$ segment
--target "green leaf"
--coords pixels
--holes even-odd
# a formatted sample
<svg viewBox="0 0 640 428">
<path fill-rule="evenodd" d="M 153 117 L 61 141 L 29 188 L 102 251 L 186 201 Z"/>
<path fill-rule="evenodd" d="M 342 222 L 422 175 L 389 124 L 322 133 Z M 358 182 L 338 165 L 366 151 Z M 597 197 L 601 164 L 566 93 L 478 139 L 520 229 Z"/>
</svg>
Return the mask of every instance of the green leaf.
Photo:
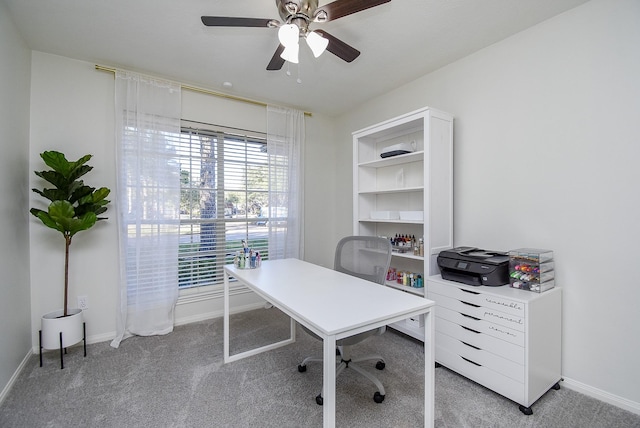
<svg viewBox="0 0 640 428">
<path fill-rule="evenodd" d="M 107 211 L 107 207 L 101 207 L 96 209 L 95 208 L 94 213 L 97 215 L 99 215 Z M 99 218 L 99 220 L 102 220 L 107 218 Z M 105 201 L 103 202 L 107 202 L 109 201 Z"/>
<path fill-rule="evenodd" d="M 74 183 L 78 183 L 78 186 L 74 186 L 74 188 L 71 193 L 68 199 L 71 203 L 78 202 L 79 205 L 84 203 L 82 200 L 92 193 L 96 189 L 89 186 L 85 186 L 82 181 L 77 181 Z"/>
<path fill-rule="evenodd" d="M 72 181 L 92 170 L 93 167 L 83 165 L 91 159 L 92 155 L 86 155 L 74 162 L 69 162 L 62 153 L 55 151 L 46 151 L 41 154 L 41 156 L 45 164 L 66 178 L 67 180 Z"/>
<path fill-rule="evenodd" d="M 35 216 L 39 218 L 46 226 L 59 231 L 64 234 L 63 228 L 59 225 L 51 218 L 47 212 L 41 210 L 35 209 L 31 209 L 30 212 Z"/>
<path fill-rule="evenodd" d="M 49 207 L 49 217 L 55 222 L 57 226 L 56 228 L 72 236 L 76 234 L 77 232 L 91 228 L 97 220 L 96 214 L 92 212 L 88 212 L 84 214 L 79 218 L 75 218 L 75 212 L 72 205 L 67 201 L 54 201 Z"/>
<path fill-rule="evenodd" d="M 98 189 L 93 193 L 93 201 L 94 203 L 98 203 L 104 200 L 110 193 L 110 189 L 109 189 L 105 187 L 102 187 Z"/>
<path fill-rule="evenodd" d="M 46 189 L 46 188 L 41 190 L 33 188 L 32 191 L 38 194 L 51 201 L 62 199 L 66 199 L 66 193 L 60 190 L 56 189 Z"/>
<path fill-rule="evenodd" d="M 81 165 L 83 166 L 76 167 L 72 167 L 69 173 L 68 179 L 71 180 L 75 180 L 80 177 L 84 175 L 93 169 L 93 167 L 85 165 Z M 90 159 L 90 157 L 92 156 L 88 155 Z"/>
<path fill-rule="evenodd" d="M 69 224 L 68 231 L 71 236 L 75 235 L 78 231 L 86 230 L 94 226 L 97 220 L 96 214 L 92 212 L 88 212 L 81 217 L 72 219 Z"/>
<path fill-rule="evenodd" d="M 56 171 L 35 171 L 35 174 L 55 186 L 56 188 L 66 190 L 69 184 L 67 179 L 65 178 L 63 174 Z"/>
<path fill-rule="evenodd" d="M 58 221 L 58 219 L 62 220 L 72 218 L 76 215 L 72 204 L 65 200 L 57 200 L 52 202 L 49 206 L 48 211 L 49 215 L 55 220 Z"/>
<path fill-rule="evenodd" d="M 63 154 L 59 152 L 55 151 L 45 151 L 40 155 L 46 165 L 53 169 L 55 171 L 66 177 L 68 174 L 70 168 L 69 163 Z"/>
<path fill-rule="evenodd" d="M 101 206 L 109 202 L 104 200 L 110 194 L 110 189 L 106 188 L 107 187 L 102 187 L 85 196 L 78 201 L 79 205 L 83 205 L 88 204 Z"/>
</svg>

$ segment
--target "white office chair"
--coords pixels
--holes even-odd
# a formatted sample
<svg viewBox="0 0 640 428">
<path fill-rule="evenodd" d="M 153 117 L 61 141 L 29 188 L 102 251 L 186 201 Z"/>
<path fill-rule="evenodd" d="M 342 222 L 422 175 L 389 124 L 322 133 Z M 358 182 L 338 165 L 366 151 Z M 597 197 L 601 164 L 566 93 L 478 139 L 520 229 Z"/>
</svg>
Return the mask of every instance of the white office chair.
<svg viewBox="0 0 640 428">
<path fill-rule="evenodd" d="M 384 284 L 390 263 L 392 248 L 388 239 L 369 236 L 349 236 L 340 240 L 336 249 L 334 263 L 334 270 L 371 281 L 378 284 Z M 336 377 L 346 368 L 352 368 L 375 384 L 378 388 L 373 397 L 375 402 L 380 403 L 385 399 L 385 391 L 381 382 L 372 374 L 361 367 L 356 363 L 371 360 L 377 360 L 376 368 L 381 371 L 385 366 L 385 360 L 379 355 L 368 355 L 356 358 L 351 357 L 351 346 L 361 342 L 371 336 L 383 334 L 386 328 L 384 327 L 365 332 L 346 338 L 337 341 L 336 355 L 340 357 L 340 362 L 336 369 Z M 322 358 L 308 357 L 298 367 L 298 372 L 305 372 L 307 363 L 318 361 L 322 361 Z M 316 402 L 321 406 L 323 402 L 322 393 L 316 397 Z M 320 340 L 318 336 L 303 326 L 306 332 Z"/>
</svg>

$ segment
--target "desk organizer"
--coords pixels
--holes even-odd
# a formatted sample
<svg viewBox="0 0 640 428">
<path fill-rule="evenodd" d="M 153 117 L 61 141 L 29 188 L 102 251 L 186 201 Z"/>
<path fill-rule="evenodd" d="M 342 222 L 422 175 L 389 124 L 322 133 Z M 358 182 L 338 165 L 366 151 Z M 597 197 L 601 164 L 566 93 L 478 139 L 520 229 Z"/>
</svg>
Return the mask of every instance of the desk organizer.
<svg viewBox="0 0 640 428">
<path fill-rule="evenodd" d="M 553 252 L 549 250 L 534 249 L 528 248 L 523 248 L 509 251 L 510 287 L 517 288 L 540 293 L 555 287 Z"/>
<path fill-rule="evenodd" d="M 236 251 L 234 259 L 234 267 L 241 269 L 254 269 L 260 267 L 261 263 L 261 258 L 260 253 L 249 248 L 245 248 L 242 250 Z"/>
</svg>

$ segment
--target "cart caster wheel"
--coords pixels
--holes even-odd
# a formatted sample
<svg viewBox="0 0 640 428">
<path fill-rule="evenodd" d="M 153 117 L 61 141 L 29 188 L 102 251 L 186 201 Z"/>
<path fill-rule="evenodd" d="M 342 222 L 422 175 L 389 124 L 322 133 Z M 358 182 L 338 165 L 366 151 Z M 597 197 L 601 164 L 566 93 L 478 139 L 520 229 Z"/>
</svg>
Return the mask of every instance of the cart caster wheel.
<svg viewBox="0 0 640 428">
<path fill-rule="evenodd" d="M 316 395 L 316 403 L 321 406 L 323 405 L 323 398 L 320 393 L 317 397 Z"/>
<path fill-rule="evenodd" d="M 533 413 L 531 407 L 526 407 L 522 405 L 519 405 L 519 409 L 523 414 L 528 415 L 532 415 Z"/>
<path fill-rule="evenodd" d="M 561 388 L 559 382 L 555 384 L 554 384 L 552 388 L 552 389 L 556 390 L 560 390 Z"/>
<path fill-rule="evenodd" d="M 381 403 L 384 401 L 385 397 L 385 395 L 381 395 L 378 391 L 376 391 L 373 397 L 374 401 L 377 403 Z"/>
<path fill-rule="evenodd" d="M 378 361 L 375 366 L 376 369 L 379 370 L 383 370 L 385 367 L 386 366 L 384 361 Z"/>
<path fill-rule="evenodd" d="M 307 371 L 307 366 L 305 365 L 298 365 L 298 370 L 301 374 L 302 373 Z"/>
</svg>

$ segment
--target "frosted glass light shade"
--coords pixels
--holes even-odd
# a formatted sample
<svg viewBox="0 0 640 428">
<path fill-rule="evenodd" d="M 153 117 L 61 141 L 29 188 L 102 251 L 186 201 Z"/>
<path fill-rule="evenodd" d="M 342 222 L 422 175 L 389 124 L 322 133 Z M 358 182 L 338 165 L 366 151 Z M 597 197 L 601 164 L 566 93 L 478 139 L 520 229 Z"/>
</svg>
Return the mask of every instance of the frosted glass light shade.
<svg viewBox="0 0 640 428">
<path fill-rule="evenodd" d="M 286 48 L 288 48 L 294 45 L 298 45 L 299 33 L 299 29 L 296 25 L 292 24 L 285 24 L 280 27 L 278 33 L 279 40 L 282 45 Z"/>
<path fill-rule="evenodd" d="M 320 56 L 326 49 L 328 45 L 329 40 L 323 37 L 318 33 L 313 31 L 306 35 L 306 42 L 316 58 Z"/>
<path fill-rule="evenodd" d="M 291 62 L 292 63 L 298 63 L 299 46 L 298 44 L 294 44 L 294 45 L 286 47 L 280 56 L 287 61 Z"/>
</svg>

